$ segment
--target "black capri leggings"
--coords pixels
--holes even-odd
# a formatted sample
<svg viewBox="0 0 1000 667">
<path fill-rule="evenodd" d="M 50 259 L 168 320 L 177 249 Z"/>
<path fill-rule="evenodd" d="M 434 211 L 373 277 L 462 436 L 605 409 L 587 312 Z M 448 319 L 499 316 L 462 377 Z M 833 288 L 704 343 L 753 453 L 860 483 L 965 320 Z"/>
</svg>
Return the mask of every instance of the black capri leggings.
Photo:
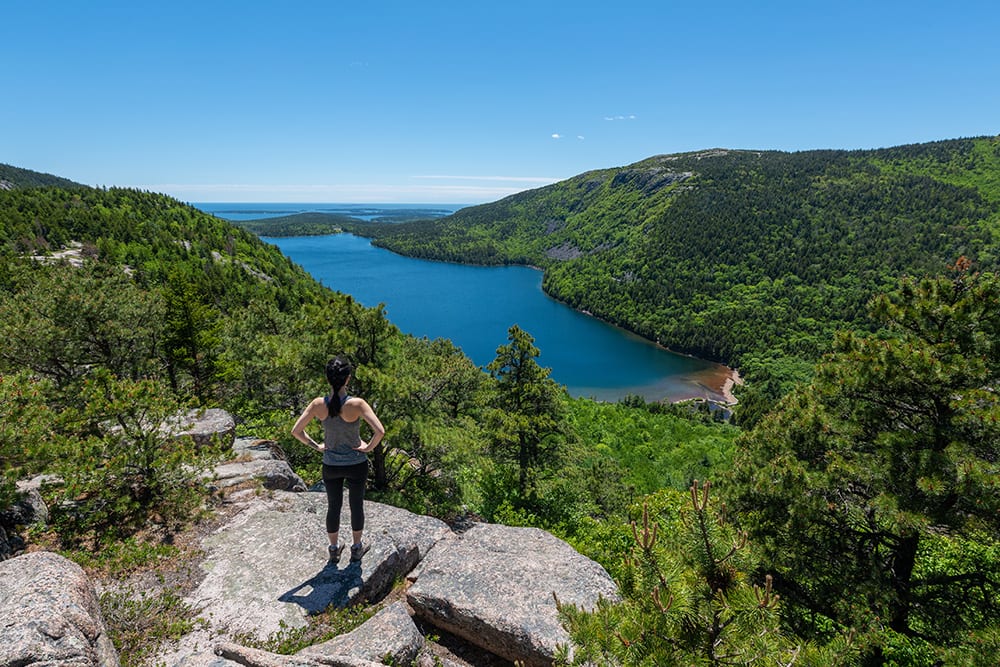
<svg viewBox="0 0 1000 667">
<path fill-rule="evenodd" d="M 338 532 L 343 499 L 343 484 L 347 481 L 349 493 L 349 502 L 352 531 L 363 531 L 365 521 L 364 510 L 364 499 L 365 489 L 368 472 L 368 460 L 356 464 L 347 466 L 337 466 L 322 464 L 322 476 L 328 499 L 328 509 L 326 517 L 326 527 L 328 533 Z"/>
</svg>

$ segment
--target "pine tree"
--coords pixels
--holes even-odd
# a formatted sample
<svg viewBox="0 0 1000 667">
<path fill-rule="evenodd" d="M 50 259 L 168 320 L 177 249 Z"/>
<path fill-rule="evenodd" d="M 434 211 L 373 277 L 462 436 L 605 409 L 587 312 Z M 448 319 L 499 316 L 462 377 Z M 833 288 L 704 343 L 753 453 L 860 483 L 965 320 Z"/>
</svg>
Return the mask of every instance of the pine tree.
<svg viewBox="0 0 1000 667">
<path fill-rule="evenodd" d="M 689 491 L 688 504 L 672 519 L 666 512 L 656 515 L 645 502 L 639 522 L 632 522 L 634 546 L 620 583 L 624 599 L 618 604 L 601 599 L 593 611 L 584 611 L 572 605 L 558 603 L 560 615 L 571 636 L 574 648 L 572 659 L 565 650 L 562 664 L 583 665 L 591 664 L 641 666 L 744 665 L 843 664 L 850 656 L 846 641 L 817 658 L 816 650 L 792 642 L 780 628 L 780 599 L 769 576 L 753 584 L 746 573 L 751 563 L 746 533 L 736 530 L 727 519 L 725 505 L 712 502 L 710 484 L 694 482 Z"/>
<path fill-rule="evenodd" d="M 1000 444 L 1000 280 L 971 272 L 967 260 L 958 262 L 951 277 L 903 280 L 897 292 L 874 299 L 871 311 L 885 327 L 876 335 L 840 334 L 833 353 L 821 364 L 811 385 L 795 393 L 739 443 L 731 498 L 743 524 L 762 548 L 780 586 L 797 612 L 793 616 L 799 632 L 819 632 L 821 620 L 874 632 L 872 660 L 883 660 L 896 644 L 950 646 L 969 633 L 995 626 L 1000 620 Z"/>
<path fill-rule="evenodd" d="M 562 429 L 560 417 L 564 409 L 559 385 L 549 378 L 550 369 L 541 367 L 536 360 L 540 352 L 534 345 L 534 338 L 515 324 L 508 329 L 509 344 L 500 346 L 495 359 L 486 367 L 496 383 L 490 397 L 485 420 L 492 453 L 500 459 L 514 461 L 518 472 L 518 491 L 522 499 L 527 498 L 531 489 L 533 476 L 538 469 L 552 463 L 545 458 L 553 455 Z"/>
</svg>

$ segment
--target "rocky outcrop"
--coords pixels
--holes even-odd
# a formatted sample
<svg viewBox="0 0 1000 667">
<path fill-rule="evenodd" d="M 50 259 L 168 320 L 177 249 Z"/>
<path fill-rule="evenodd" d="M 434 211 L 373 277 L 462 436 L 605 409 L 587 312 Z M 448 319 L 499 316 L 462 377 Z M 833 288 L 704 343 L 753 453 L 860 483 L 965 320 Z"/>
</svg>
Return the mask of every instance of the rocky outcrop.
<svg viewBox="0 0 1000 667">
<path fill-rule="evenodd" d="M 8 507 L 0 513 L 0 562 L 21 552 L 25 548 L 24 539 L 17 533 L 21 527 L 37 524 L 43 524 L 48 521 L 49 511 L 40 494 L 41 485 L 46 482 L 58 480 L 53 476 L 39 476 L 30 480 L 21 481 L 17 483 L 17 499 Z"/>
<path fill-rule="evenodd" d="M 118 657 L 104 626 L 93 587 L 82 568 L 59 555 L 47 552 L 26 554 L 0 563 L 0 665 L 91 667 L 118 667 Z"/>
<path fill-rule="evenodd" d="M 644 168 L 631 168 L 621 169 L 614 177 L 612 181 L 612 187 L 620 187 L 627 184 L 648 196 L 658 190 L 686 180 L 693 176 L 693 172 L 676 172 L 660 167 L 646 167 Z"/>
<path fill-rule="evenodd" d="M 602 567 L 574 550 L 563 541 L 542 530 L 489 524 L 477 524 L 463 534 L 450 537 L 438 543 L 414 574 L 415 582 L 407 593 L 407 600 L 417 614 L 432 624 L 510 660 L 521 660 L 527 665 L 550 666 L 558 644 L 569 644 L 569 637 L 558 621 L 554 594 L 560 601 L 591 609 L 600 597 L 619 599 L 616 586 Z"/>
<path fill-rule="evenodd" d="M 573 244 L 569 242 L 565 242 L 559 245 L 551 247 L 545 251 L 545 255 L 551 259 L 561 261 L 565 261 L 578 258 L 584 255 L 583 251 Z"/>
<path fill-rule="evenodd" d="M 361 563 L 351 563 L 346 552 L 338 563 L 327 563 L 327 537 L 323 524 L 326 508 L 325 493 L 277 493 L 270 500 L 253 503 L 226 526 L 202 542 L 206 555 L 201 567 L 206 576 L 188 599 L 217 630 L 228 634 L 252 633 L 264 638 L 284 627 L 293 628 L 304 626 L 309 615 L 324 611 L 329 605 L 344 606 L 350 603 L 382 599 L 397 579 L 410 572 L 434 543 L 450 532 L 446 524 L 436 519 L 420 516 L 392 506 L 369 502 L 365 503 L 367 527 L 365 536 L 372 548 Z M 341 525 L 350 526 L 346 501 Z"/>
<path fill-rule="evenodd" d="M 17 482 L 17 500 L 9 507 L 0 514 L 0 526 L 12 527 L 46 523 L 49 518 L 49 511 L 40 493 L 41 485 L 48 480 L 56 480 L 51 476 L 39 476 L 30 480 Z"/>
<path fill-rule="evenodd" d="M 253 499 L 231 520 L 201 542 L 206 555 L 200 567 L 204 578 L 184 600 L 199 611 L 202 627 L 160 660 L 167 666 L 225 665 L 220 659 L 255 665 L 289 665 L 352 659 L 378 662 L 390 652 L 398 664 L 410 664 L 424 643 L 409 617 L 410 607 L 422 621 L 509 660 L 522 660 L 527 665 L 549 665 L 558 645 L 570 641 L 558 621 L 554 599 L 592 608 L 599 596 L 616 599 L 618 590 L 604 569 L 543 530 L 476 523 L 462 535 L 452 532 L 444 522 L 383 504 L 366 502 L 366 539 L 372 547 L 361 563 L 350 563 L 346 552 L 338 563 L 326 562 L 325 492 L 276 493 Z M 406 594 L 407 606 L 397 603 L 383 610 L 355 632 L 299 652 L 297 664 L 287 656 L 272 656 L 264 652 L 240 653 L 229 638 L 251 634 L 263 640 L 282 629 L 303 627 L 311 616 L 331 606 L 379 602 L 404 578 L 412 582 Z M 349 526 L 349 512 L 345 504 L 340 524 Z"/>
<path fill-rule="evenodd" d="M 215 447 L 220 451 L 226 451 L 233 445 L 235 437 L 235 420 L 229 412 L 219 409 L 207 409 L 191 411 L 172 420 L 165 425 L 165 429 L 174 437 L 190 437 L 200 448 Z"/>
<path fill-rule="evenodd" d="M 439 520 L 367 500 L 365 539 L 371 547 L 360 563 L 351 562 L 346 552 L 337 563 L 328 562 L 325 516 L 327 503 L 325 491 L 289 492 L 263 472 L 253 477 L 226 476 L 237 467 L 248 475 L 255 467 L 285 463 L 273 442 L 239 439 L 233 446 L 233 460 L 218 467 L 211 483 L 224 493 L 226 513 L 212 531 L 197 538 L 202 557 L 186 575 L 184 603 L 198 615 L 194 630 L 175 643 L 162 647 L 154 662 L 167 667 L 281 667 L 323 665 L 370 667 L 388 658 L 396 665 L 468 667 L 460 657 L 426 641 L 413 619 L 480 649 L 461 648 L 470 656 L 480 651 L 485 658 L 470 664 L 497 664 L 516 659 L 528 665 L 548 665 L 558 645 L 569 641 L 558 622 L 554 598 L 583 607 L 593 606 L 599 596 L 616 598 L 616 587 L 603 569 L 545 531 L 476 523 L 459 535 Z M 0 665 L 115 665 L 117 660 L 107 638 L 92 589 L 80 567 L 54 554 L 34 553 L 0 563 Z M 239 645 L 242 638 L 266 639 L 308 625 L 309 617 L 333 606 L 383 603 L 390 592 L 395 600 L 354 631 L 287 656 Z M 342 541 L 348 540 L 350 520 L 346 497 L 341 515 Z M 238 478 L 247 483 L 237 491 L 227 483 Z"/>
<path fill-rule="evenodd" d="M 292 491 L 307 491 L 305 482 L 291 468 L 277 444 L 271 441 L 243 438 L 235 439 L 232 447 L 234 458 L 205 473 L 213 490 L 224 490 L 253 481 L 260 481 L 264 489 Z"/>
<path fill-rule="evenodd" d="M 260 481 L 265 489 L 295 491 L 306 491 L 306 485 L 299 475 L 294 472 L 286 461 L 276 460 L 253 460 L 226 463 L 215 467 L 210 473 L 211 485 L 215 490 L 224 489 L 254 481 Z"/>
</svg>

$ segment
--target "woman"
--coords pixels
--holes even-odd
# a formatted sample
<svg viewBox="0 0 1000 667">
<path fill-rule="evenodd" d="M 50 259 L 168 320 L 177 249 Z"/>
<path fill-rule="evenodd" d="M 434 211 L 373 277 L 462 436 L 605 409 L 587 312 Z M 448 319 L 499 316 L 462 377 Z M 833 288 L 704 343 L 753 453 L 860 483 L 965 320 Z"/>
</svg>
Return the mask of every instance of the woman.
<svg viewBox="0 0 1000 667">
<path fill-rule="evenodd" d="M 364 496 L 368 470 L 367 454 L 377 446 L 384 436 L 384 428 L 375 413 L 365 400 L 347 395 L 347 386 L 354 369 L 351 363 L 339 355 L 327 364 L 326 376 L 332 390 L 331 397 L 317 397 L 306 408 L 293 427 L 292 435 L 301 442 L 323 453 L 323 478 L 328 500 L 326 523 L 329 540 L 329 560 L 337 563 L 344 549 L 339 543 L 339 532 L 344 480 L 348 483 L 350 512 L 353 537 L 350 560 L 359 561 L 371 546 L 362 542 L 364 523 Z M 304 430 L 313 418 L 318 420 L 323 424 L 324 443 L 317 443 Z M 366 444 L 360 436 L 360 421 L 365 420 L 372 430 L 372 437 Z"/>
</svg>

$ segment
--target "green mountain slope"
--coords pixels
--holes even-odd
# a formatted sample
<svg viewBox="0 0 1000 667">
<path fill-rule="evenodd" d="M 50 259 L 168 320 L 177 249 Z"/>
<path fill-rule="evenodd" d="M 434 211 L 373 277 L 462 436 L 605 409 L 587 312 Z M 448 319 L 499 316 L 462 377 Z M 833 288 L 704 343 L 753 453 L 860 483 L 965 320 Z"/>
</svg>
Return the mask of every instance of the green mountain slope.
<svg viewBox="0 0 1000 667">
<path fill-rule="evenodd" d="M 289 436 L 290 426 L 311 399 L 329 389 L 322 371 L 333 354 L 347 354 L 358 366 L 351 388 L 379 406 L 379 414 L 395 439 L 396 454 L 383 449 L 374 452 L 376 488 L 405 502 L 424 493 L 440 493 L 444 503 L 454 497 L 454 476 L 426 481 L 422 475 L 397 476 L 409 456 L 437 462 L 441 455 L 425 451 L 424 428 L 443 438 L 464 424 L 486 375 L 448 341 L 419 339 L 401 333 L 385 316 L 383 308 L 365 308 L 350 297 L 322 285 L 275 248 L 242 229 L 164 195 L 121 188 L 37 187 L 0 191 L 0 411 L 17 429 L 0 429 L 0 510 L 9 499 L 13 481 L 41 472 L 50 472 L 54 461 L 76 462 L 77 453 L 119 442 L 103 432 L 105 424 L 129 424 L 140 430 L 158 423 L 143 414 L 173 415 L 183 406 L 222 407 L 237 415 L 241 428 L 258 437 L 279 439 L 292 464 L 315 475 L 316 454 Z M 95 502 L 102 502 L 102 473 L 91 466 L 132 465 L 128 447 L 120 454 L 98 454 L 77 467 Z M 97 514 L 93 529 L 110 530 L 135 518 Z M 170 470 L 172 464 L 145 459 L 136 465 L 146 471 Z M 141 434 L 142 441 L 156 445 L 159 431 Z M 147 507 L 154 496 L 146 493 L 135 501 Z M 158 456 L 159 447 L 141 455 Z M 411 417 L 419 411 L 419 426 Z"/>
<path fill-rule="evenodd" d="M 826 348 L 835 328 L 862 326 L 865 303 L 874 292 L 890 287 L 901 274 L 940 273 L 961 254 L 972 258 L 979 267 L 995 268 L 997 257 L 995 230 L 1000 229 L 1000 138 L 978 138 L 866 151 L 821 151 L 795 152 L 714 150 L 653 157 L 626 167 L 588 172 L 548 187 L 517 194 L 495 203 L 464 209 L 445 219 L 392 227 L 367 225 L 350 230 L 375 237 L 375 243 L 406 255 L 460 262 L 533 264 L 545 268 L 544 290 L 560 300 L 678 350 L 751 368 L 780 359 L 813 359 Z"/>
<path fill-rule="evenodd" d="M 88 187 L 61 177 L 0 163 L 0 190 L 7 190 L 38 187 L 80 188 Z"/>
<path fill-rule="evenodd" d="M 127 265 L 141 284 L 153 288 L 169 283 L 194 285 L 217 307 L 227 313 L 246 306 L 255 299 L 277 304 L 282 309 L 299 305 L 322 291 L 301 268 L 248 232 L 166 196 L 127 189 L 109 189 L 48 187 L 0 192 L 0 252 L 11 262 L 26 254 L 41 255 L 79 243 L 81 253 L 109 265 Z"/>
</svg>

